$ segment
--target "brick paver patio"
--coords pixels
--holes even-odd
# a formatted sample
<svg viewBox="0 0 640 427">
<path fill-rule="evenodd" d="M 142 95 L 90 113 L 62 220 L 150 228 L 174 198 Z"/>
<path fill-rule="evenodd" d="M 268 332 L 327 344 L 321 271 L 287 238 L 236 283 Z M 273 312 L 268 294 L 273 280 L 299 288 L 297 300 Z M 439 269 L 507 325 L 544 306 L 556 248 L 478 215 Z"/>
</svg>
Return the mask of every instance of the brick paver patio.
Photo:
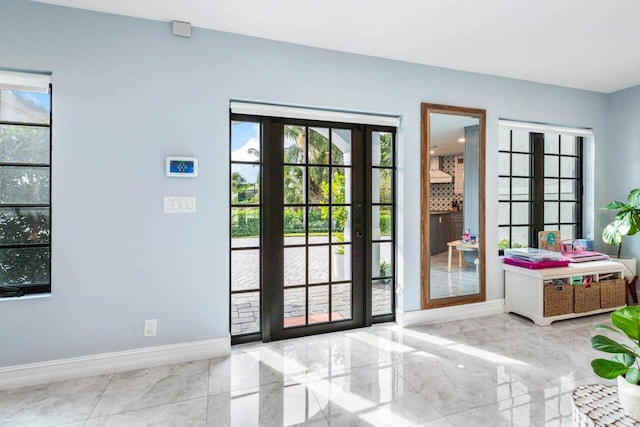
<svg viewBox="0 0 640 427">
<path fill-rule="evenodd" d="M 232 335 L 259 331 L 259 293 L 232 294 L 231 315 L 231 323 Z M 348 258 L 349 253 L 343 256 L 332 255 L 330 262 L 329 246 L 309 247 L 309 283 L 323 283 L 329 281 L 329 262 L 333 263 L 333 280 L 347 280 L 351 277 L 349 269 L 338 268 L 337 264 Z M 232 252 L 232 289 L 237 290 L 259 289 L 259 250 L 244 250 Z M 285 325 L 290 326 L 304 324 L 306 295 L 304 288 L 285 289 L 285 300 L 284 309 Z M 305 247 L 300 248 L 285 248 L 285 287 L 305 283 Z M 323 285 L 309 289 L 309 323 L 325 322 L 329 316 L 328 285 Z M 332 284 L 332 311 L 330 315 L 332 320 L 351 318 L 351 283 Z M 393 288 L 392 283 L 384 283 L 380 281 L 373 281 L 373 313 L 390 313 Z M 260 245 L 257 238 L 234 239 L 233 247 L 250 247 Z M 381 245 L 380 261 L 391 262 L 390 245 Z M 304 244 L 304 237 L 286 237 L 286 244 Z M 328 243 L 327 237 L 315 236 L 310 238 L 310 243 Z"/>
</svg>

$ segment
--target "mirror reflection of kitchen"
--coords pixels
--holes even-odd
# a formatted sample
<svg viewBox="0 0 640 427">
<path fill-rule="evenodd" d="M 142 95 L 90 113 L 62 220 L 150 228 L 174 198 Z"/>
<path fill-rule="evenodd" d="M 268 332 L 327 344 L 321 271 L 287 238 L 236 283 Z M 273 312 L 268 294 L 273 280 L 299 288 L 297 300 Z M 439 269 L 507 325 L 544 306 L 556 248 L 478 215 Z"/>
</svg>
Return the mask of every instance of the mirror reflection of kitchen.
<svg viewBox="0 0 640 427">
<path fill-rule="evenodd" d="M 458 115 L 431 113 L 430 156 L 430 279 L 430 300 L 455 296 L 471 295 L 480 293 L 478 240 L 482 237 L 477 234 L 480 225 L 479 210 L 479 118 Z"/>
</svg>

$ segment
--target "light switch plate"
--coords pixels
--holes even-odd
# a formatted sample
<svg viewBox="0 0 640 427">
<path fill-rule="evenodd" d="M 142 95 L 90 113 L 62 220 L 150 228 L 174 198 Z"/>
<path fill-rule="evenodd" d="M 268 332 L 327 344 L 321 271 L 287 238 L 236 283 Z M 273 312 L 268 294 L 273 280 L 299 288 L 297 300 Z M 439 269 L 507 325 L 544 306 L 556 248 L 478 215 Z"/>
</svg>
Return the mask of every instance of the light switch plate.
<svg viewBox="0 0 640 427">
<path fill-rule="evenodd" d="M 196 196 L 164 196 L 164 213 L 196 213 Z"/>
</svg>

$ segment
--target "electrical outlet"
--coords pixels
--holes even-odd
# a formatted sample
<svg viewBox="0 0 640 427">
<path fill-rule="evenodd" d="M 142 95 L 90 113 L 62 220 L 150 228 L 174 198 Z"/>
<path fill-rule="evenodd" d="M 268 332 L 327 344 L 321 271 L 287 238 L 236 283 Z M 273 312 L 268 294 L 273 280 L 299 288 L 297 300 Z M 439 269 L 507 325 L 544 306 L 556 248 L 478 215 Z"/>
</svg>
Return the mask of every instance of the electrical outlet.
<svg viewBox="0 0 640 427">
<path fill-rule="evenodd" d="M 157 319 L 147 319 L 146 321 L 145 319 L 144 330 L 144 336 L 147 337 L 156 336 L 157 323 Z"/>
</svg>

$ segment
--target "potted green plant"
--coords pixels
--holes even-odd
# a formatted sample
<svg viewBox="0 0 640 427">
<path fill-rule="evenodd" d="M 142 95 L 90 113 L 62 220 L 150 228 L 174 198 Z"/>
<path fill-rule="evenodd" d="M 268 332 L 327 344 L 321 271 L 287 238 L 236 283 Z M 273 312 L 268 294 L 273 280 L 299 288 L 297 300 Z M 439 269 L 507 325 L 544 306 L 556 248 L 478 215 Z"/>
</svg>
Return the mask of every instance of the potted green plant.
<svg viewBox="0 0 640 427">
<path fill-rule="evenodd" d="M 640 203 L 637 201 L 640 196 L 640 187 L 629 192 L 627 203 L 617 201 L 613 201 L 601 209 L 606 210 L 617 210 L 614 220 L 605 227 L 602 234 L 602 238 L 604 242 L 610 245 L 618 245 L 618 258 L 620 258 L 622 247 L 622 240 L 625 235 L 633 235 L 640 231 Z"/>
<path fill-rule="evenodd" d="M 391 264 L 385 261 L 381 261 L 383 262 L 380 265 L 380 276 L 391 276 L 392 272 L 391 271 Z M 386 278 L 387 279 L 382 279 L 382 283 L 384 284 L 388 284 L 390 283 L 390 279 Z"/>
<path fill-rule="evenodd" d="M 640 420 L 640 388 L 638 384 L 640 380 L 640 306 L 627 306 L 612 312 L 611 321 L 614 327 L 602 324 L 595 324 L 595 329 L 611 332 L 626 338 L 623 343 L 603 335 L 597 335 L 591 338 L 592 348 L 608 353 L 613 354 L 611 360 L 596 358 L 590 363 L 595 374 L 605 379 L 617 379 L 620 403 L 625 411 L 636 420 Z"/>
<path fill-rule="evenodd" d="M 605 227 L 602 233 L 602 239 L 606 244 L 618 246 L 617 261 L 623 263 L 628 269 L 625 273 L 625 277 L 632 277 L 636 275 L 636 258 L 621 258 L 623 236 L 632 236 L 640 231 L 640 204 L 639 200 L 640 194 L 640 187 L 631 191 L 628 196 L 627 203 L 617 201 L 613 201 L 601 209 L 606 210 L 613 210 L 617 211 L 614 220 Z"/>
</svg>

